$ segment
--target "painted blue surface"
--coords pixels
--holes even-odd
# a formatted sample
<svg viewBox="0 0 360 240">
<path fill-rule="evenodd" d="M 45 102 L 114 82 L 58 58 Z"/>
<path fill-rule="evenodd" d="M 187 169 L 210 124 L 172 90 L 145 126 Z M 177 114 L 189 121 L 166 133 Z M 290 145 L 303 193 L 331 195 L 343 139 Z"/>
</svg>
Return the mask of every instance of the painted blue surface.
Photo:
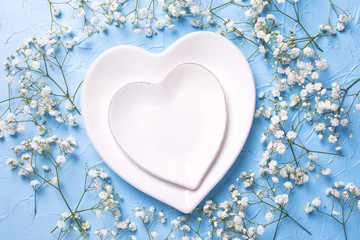
<svg viewBox="0 0 360 240">
<path fill-rule="evenodd" d="M 39 194 L 38 207 L 38 214 L 33 218 L 33 192 L 27 181 L 17 176 L 17 172 L 10 170 L 4 162 L 11 154 L 9 148 L 22 140 L 33 137 L 34 131 L 30 130 L 25 133 L 0 140 L 0 240 L 23 239 L 30 240 L 55 239 L 55 235 L 49 234 L 61 215 L 66 209 L 56 192 L 49 188 Z M 321 215 L 307 215 L 304 210 L 306 203 L 320 195 L 325 201 L 324 190 L 336 180 L 350 181 L 359 186 L 360 129 L 356 128 L 354 139 L 343 141 L 343 152 L 349 155 L 345 158 L 337 157 L 320 156 L 319 161 L 333 170 L 331 176 L 318 178 L 312 176 L 309 184 L 297 189 L 288 208 L 291 214 L 313 233 L 311 237 L 290 221 L 284 219 L 278 233 L 278 239 L 343 239 L 341 226 L 332 220 Z M 87 138 L 83 124 L 80 119 L 79 127 L 61 126 L 54 125 L 56 135 L 63 137 L 74 135 L 80 144 L 76 154 L 67 163 L 62 175 L 64 180 L 65 192 L 73 202 L 78 199 L 82 186 L 83 161 L 98 165 L 109 173 L 116 190 L 124 196 L 122 207 L 124 217 L 134 218 L 131 208 L 154 205 L 158 209 L 162 209 L 170 220 L 178 216 L 179 212 L 144 194 L 128 184 L 110 170 L 99 157 Z M 123 44 L 138 46 L 153 52 L 161 52 L 179 38 L 195 29 L 184 23 L 178 23 L 174 31 L 163 30 L 156 36 L 148 38 L 141 34 L 136 36 L 129 28 L 121 29 L 110 27 L 108 31 L 98 34 L 81 44 L 71 58 L 71 65 L 64 69 L 70 74 L 72 82 L 71 86 L 76 87 L 78 82 L 82 80 L 89 66 L 97 56 L 110 47 Z M 0 62 L 6 59 L 27 37 L 43 35 L 49 28 L 48 4 L 37 0 L 0 0 Z M 359 77 L 360 44 L 359 13 L 359 1 L 337 0 L 342 7 L 351 11 L 355 19 L 344 33 L 320 40 L 318 44 L 324 49 L 323 57 L 328 61 L 330 68 L 322 74 L 323 81 L 344 83 Z M 221 201 L 229 199 L 227 187 L 233 183 L 242 170 L 256 169 L 262 153 L 262 145 L 259 140 L 261 132 L 266 125 L 262 120 L 256 119 L 246 144 L 235 164 L 220 183 L 211 192 L 207 198 Z M 328 17 L 328 3 L 324 0 L 309 1 L 301 0 L 303 9 L 302 18 L 305 25 L 311 32 L 316 32 L 319 25 Z M 263 57 L 257 54 L 250 63 L 254 74 L 258 92 L 269 90 L 269 75 L 274 71 L 264 64 Z M 300 133 L 314 148 L 328 150 L 327 146 L 317 140 L 313 132 L 306 128 Z M 349 239 L 360 239 L 358 215 L 353 216 L 347 226 Z M 95 216 L 89 215 L 89 219 L 93 224 L 92 230 L 112 225 L 111 219 L 95 220 Z M 246 56 L 250 56 L 254 49 L 245 44 L 241 49 Z M 160 235 L 167 233 L 168 224 L 156 228 Z M 0 82 L 0 99 L 5 97 L 5 82 Z M 145 239 L 145 232 L 140 227 L 136 234 L 141 239 Z M 221 11 L 231 16 L 239 14 L 225 9 Z M 272 237 L 272 233 L 265 233 L 264 240 Z M 4 79 L 5 73 L 0 70 L 0 79 Z M 360 122 L 354 118 L 357 128 Z"/>
</svg>

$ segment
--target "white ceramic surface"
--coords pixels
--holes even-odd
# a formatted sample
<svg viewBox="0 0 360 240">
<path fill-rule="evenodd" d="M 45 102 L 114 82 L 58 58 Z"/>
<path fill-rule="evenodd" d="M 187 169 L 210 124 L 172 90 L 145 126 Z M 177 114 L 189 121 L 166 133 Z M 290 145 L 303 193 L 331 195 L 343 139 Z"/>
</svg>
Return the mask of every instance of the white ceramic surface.
<svg viewBox="0 0 360 240">
<path fill-rule="evenodd" d="M 168 181 L 190 189 L 196 189 L 214 160 L 221 146 L 224 137 L 226 126 L 226 104 L 223 90 L 217 78 L 208 70 L 200 65 L 191 63 L 185 63 L 177 66 L 158 84 L 144 83 L 131 83 L 119 89 L 111 101 L 109 112 L 109 125 L 115 139 L 124 152 L 137 164 L 146 171 Z M 152 74 L 156 74 L 155 68 Z"/>
<path fill-rule="evenodd" d="M 158 54 L 151 53 L 140 48 L 128 46 L 121 46 L 110 49 L 99 56 L 91 66 L 86 75 L 82 90 L 81 106 L 83 119 L 88 136 L 97 152 L 112 170 L 133 186 L 153 197 L 185 213 L 192 211 L 221 179 L 232 165 L 238 156 L 246 140 L 252 124 L 255 105 L 255 88 L 252 73 L 246 58 L 236 46 L 225 38 L 215 33 L 207 32 L 195 32 L 182 37 L 163 52 Z M 156 84 L 166 77 L 168 73 L 178 65 L 189 62 L 197 63 L 208 69 L 218 78 L 225 92 L 228 114 L 227 129 L 223 144 L 216 159 L 196 190 L 192 190 L 170 183 L 147 172 L 135 164 L 121 149 L 113 138 L 108 122 L 108 111 L 112 98 L 120 88 L 131 82 L 146 82 Z"/>
</svg>

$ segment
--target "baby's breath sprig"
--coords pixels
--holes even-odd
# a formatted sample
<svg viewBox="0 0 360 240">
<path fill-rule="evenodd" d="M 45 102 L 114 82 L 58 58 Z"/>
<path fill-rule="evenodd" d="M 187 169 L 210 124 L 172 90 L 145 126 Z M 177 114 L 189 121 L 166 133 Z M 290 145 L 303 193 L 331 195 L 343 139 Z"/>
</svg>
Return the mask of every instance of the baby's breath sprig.
<svg viewBox="0 0 360 240">
<path fill-rule="evenodd" d="M 260 177 L 256 177 L 256 174 L 251 171 L 247 172 L 243 171 L 237 180 L 241 185 L 237 186 L 233 185 L 230 188 L 232 196 L 241 195 L 247 196 L 249 200 L 249 205 L 258 209 L 262 209 L 267 211 L 265 219 L 269 222 L 263 225 L 265 227 L 276 222 L 276 227 L 274 233 L 274 240 L 275 238 L 281 221 L 286 218 L 290 219 L 296 224 L 310 235 L 312 234 L 300 223 L 290 215 L 286 207 L 296 187 L 307 183 L 309 178 L 308 173 L 308 169 L 303 169 L 300 167 L 294 167 L 290 164 L 279 166 L 275 160 L 272 160 L 267 167 L 262 168 Z M 243 191 L 239 190 L 243 187 Z"/>
<path fill-rule="evenodd" d="M 18 170 L 18 175 L 28 180 L 34 191 L 34 215 L 37 215 L 37 196 L 39 191 L 44 191 L 46 186 L 55 189 L 63 200 L 66 207 L 66 211 L 62 213 L 60 218 L 52 232 L 59 230 L 58 239 L 63 239 L 65 235 L 71 232 L 77 233 L 80 237 L 88 234 L 91 226 L 89 221 L 84 218 L 87 212 L 93 212 L 98 218 L 102 217 L 104 212 L 110 215 L 114 218 L 114 223 L 115 229 L 108 235 L 115 237 L 126 232 L 128 230 L 135 231 L 137 227 L 128 220 L 121 221 L 121 217 L 120 202 L 122 197 L 114 192 L 107 174 L 101 169 L 94 166 L 89 166 L 85 162 L 85 174 L 83 191 L 75 206 L 71 206 L 69 198 L 63 191 L 62 171 L 63 167 L 69 159 L 68 155 L 73 153 L 78 144 L 76 140 L 72 137 L 61 139 L 56 136 L 52 136 L 45 138 L 37 136 L 34 138 L 24 141 L 19 145 L 12 147 L 15 158 L 9 158 L 6 162 L 9 167 Z M 83 206 L 86 198 L 90 197 L 93 192 L 97 193 L 98 197 L 95 203 L 91 204 L 87 202 L 87 206 Z M 106 235 L 102 232 L 102 236 Z"/>
<path fill-rule="evenodd" d="M 120 1 L 116 0 L 106 1 L 86 1 L 78 0 L 52 1 L 48 0 L 49 7 L 50 11 L 51 23 L 51 30 L 57 29 L 61 32 L 66 32 L 73 27 L 69 25 L 62 23 L 61 19 L 65 17 L 66 13 L 72 12 L 70 18 L 73 19 L 78 18 L 81 23 L 82 21 L 82 32 L 89 34 L 103 30 L 106 28 L 105 22 L 108 23 L 112 23 L 118 26 L 122 26 L 122 24 L 126 21 L 124 16 L 120 12 L 120 10 L 127 1 L 128 0 Z M 100 18 L 104 18 L 102 23 Z"/>
<path fill-rule="evenodd" d="M 52 116 L 56 121 L 61 123 L 66 121 L 73 126 L 77 126 L 76 114 L 80 114 L 79 108 L 74 104 L 81 85 L 83 81 L 78 81 L 78 86 L 74 89 L 70 89 L 68 82 L 69 78 L 66 73 L 67 59 L 73 47 L 83 40 L 75 36 L 73 40 L 64 40 L 64 35 L 50 30 L 46 35 L 38 38 L 30 38 L 19 48 L 15 51 L 18 54 L 8 57 L 4 64 L 7 75 L 5 79 L 8 85 L 8 98 L 0 102 L 3 107 L 4 111 L 0 113 L 0 131 L 6 130 L 10 135 L 25 131 L 25 126 L 23 123 L 30 122 L 36 125 L 40 134 L 46 133 L 45 121 L 43 119 L 44 115 Z M 61 114 L 62 108 L 66 109 L 67 113 Z M 17 88 L 13 81 L 17 80 Z M 14 93 L 16 88 L 18 93 Z"/>
<path fill-rule="evenodd" d="M 329 12 L 329 16 L 326 22 L 326 23 L 320 25 L 320 29 L 325 32 L 329 32 L 332 34 L 336 34 L 336 30 L 339 31 L 343 31 L 345 28 L 346 24 L 348 24 L 352 19 L 351 13 L 348 11 L 344 10 L 336 4 L 335 4 L 333 0 L 329 0 L 330 6 Z M 332 12 L 333 13 L 335 14 L 337 18 L 337 22 L 333 25 L 331 19 Z"/>
<path fill-rule="evenodd" d="M 326 189 L 326 194 L 331 200 L 331 207 L 321 207 L 324 205 L 319 197 L 314 198 L 310 204 L 309 202 L 304 210 L 309 214 L 313 212 L 317 212 L 322 214 L 331 218 L 341 225 L 343 230 L 344 238 L 347 239 L 346 225 L 351 216 L 357 212 L 360 208 L 360 189 L 352 183 L 344 184 L 346 183 L 339 181 L 341 182 L 335 182 L 330 188 Z M 326 209 L 330 209 L 330 211 Z"/>
<path fill-rule="evenodd" d="M 289 219 L 311 235 L 309 231 L 290 215 L 286 208 L 289 199 L 296 186 L 302 184 L 299 170 L 292 169 L 282 169 L 283 175 L 287 173 L 286 180 L 282 185 L 278 184 L 279 180 L 277 177 L 268 175 L 260 178 L 255 175 L 252 171 L 242 173 L 240 178 L 236 180 L 239 184 L 234 184 L 229 187 L 229 191 L 232 201 L 215 202 L 211 200 L 207 200 L 202 206 L 195 209 L 192 213 L 177 217 L 171 221 L 172 228 L 165 239 L 176 239 L 180 237 L 184 240 L 195 239 L 257 239 L 273 224 L 275 229 L 274 238 L 275 238 L 280 222 L 284 219 Z M 138 209 L 136 209 L 138 216 L 142 216 L 142 219 L 151 226 L 157 218 Z M 267 213 L 265 215 L 257 214 L 254 216 L 253 212 L 259 212 L 259 208 L 263 210 Z M 298 180 L 294 186 L 291 182 L 297 176 Z M 149 234 L 149 239 L 153 239 Z M 150 232 L 147 227 L 148 234 Z"/>
<path fill-rule="evenodd" d="M 207 200 L 201 208 L 197 208 L 191 213 L 177 217 L 171 221 L 171 228 L 169 232 L 162 237 L 162 239 L 170 240 L 171 239 L 180 239 L 185 240 L 194 239 L 198 240 L 203 239 L 232 239 L 237 240 L 241 238 L 250 239 L 256 239 L 263 234 L 266 226 L 255 222 L 245 215 L 245 213 L 250 206 L 247 197 L 240 198 L 234 192 L 234 202 L 225 201 L 220 203 L 213 202 L 212 200 Z M 148 239 L 152 240 L 158 236 L 157 232 L 150 229 L 159 220 L 163 223 L 165 223 L 165 217 L 162 212 L 154 213 L 155 211 L 154 207 L 150 207 L 146 213 L 145 208 L 141 209 L 139 208 L 135 209 L 135 215 L 140 218 L 148 234 Z"/>
<path fill-rule="evenodd" d="M 201 208 L 196 208 L 192 213 L 185 216 L 181 216 L 171 222 L 172 226 L 177 230 L 182 232 L 183 236 L 183 239 L 205 239 L 206 234 L 210 239 L 258 239 L 265 231 L 265 225 L 258 223 L 252 219 L 251 213 L 248 211 L 251 205 L 248 198 L 233 191 L 231 186 L 229 190 L 233 198 L 233 201 L 214 202 L 211 200 L 207 200 Z"/>
<path fill-rule="evenodd" d="M 158 232 L 150 230 L 153 226 L 154 228 L 155 223 L 159 221 L 163 224 L 166 222 L 166 217 L 163 211 L 156 211 L 156 209 L 154 206 L 150 206 L 148 209 L 145 207 L 140 208 L 138 207 L 133 210 L 135 213 L 136 218 L 139 218 L 141 222 L 143 227 L 146 231 L 149 240 L 152 240 L 158 238 Z M 173 230 L 173 228 L 168 235 L 168 237 L 169 237 Z"/>
</svg>

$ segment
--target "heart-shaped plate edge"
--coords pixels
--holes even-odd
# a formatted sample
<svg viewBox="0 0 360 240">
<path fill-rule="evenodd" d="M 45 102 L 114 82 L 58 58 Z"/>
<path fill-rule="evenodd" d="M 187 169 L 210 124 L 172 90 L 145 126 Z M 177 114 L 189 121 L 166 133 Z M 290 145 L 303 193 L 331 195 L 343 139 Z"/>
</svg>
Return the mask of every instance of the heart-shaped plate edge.
<svg viewBox="0 0 360 240">
<path fill-rule="evenodd" d="M 87 134 L 94 148 L 107 165 L 117 174 L 131 185 L 143 192 L 185 213 L 191 212 L 218 183 L 228 171 L 235 161 L 245 143 L 251 128 L 255 107 L 255 86 L 253 76 L 247 60 L 238 47 L 224 37 L 212 32 L 198 31 L 186 35 L 176 41 L 164 51 L 160 53 L 151 53 L 141 48 L 130 46 L 122 46 L 114 47 L 102 53 L 91 65 L 87 73 L 82 87 L 81 100 L 81 104 L 83 120 Z M 94 74 L 96 74 L 96 67 L 105 66 L 100 63 L 110 55 L 119 52 L 127 52 L 131 51 L 140 53 L 145 56 L 153 58 L 161 58 L 172 52 L 180 54 L 183 52 L 176 52 L 175 48 L 184 43 L 186 44 L 197 45 L 192 47 L 202 48 L 207 46 L 209 41 L 214 46 L 226 48 L 226 51 L 220 51 L 219 55 L 226 53 L 240 62 L 229 61 L 226 63 L 231 65 L 230 68 L 235 70 L 238 68 L 244 70 L 244 72 L 236 72 L 247 80 L 246 86 L 249 88 L 244 91 L 248 97 L 246 104 L 248 116 L 246 116 L 246 126 L 236 130 L 240 132 L 231 132 L 230 135 L 241 135 L 234 150 L 226 154 L 230 156 L 221 162 L 223 170 L 219 173 L 212 174 L 213 170 L 217 166 L 212 166 L 202 183 L 197 190 L 193 191 L 175 185 L 171 186 L 165 181 L 158 179 L 147 173 L 142 176 L 146 184 L 142 184 L 137 180 L 128 175 L 124 177 L 124 170 L 118 166 L 112 165 L 111 161 L 114 161 L 115 153 L 111 152 L 102 152 L 96 144 L 102 141 L 102 132 L 98 133 L 97 137 L 94 136 L 92 131 L 89 130 L 87 115 L 95 110 L 88 109 L 86 92 L 88 92 L 88 80 Z M 191 58 L 198 58 L 198 56 L 179 56 L 179 59 L 190 59 L 181 62 L 196 62 Z M 236 95 L 232 94 L 234 99 L 241 93 Z M 146 185 L 155 187 L 152 188 L 146 188 Z M 189 52 L 193 54 L 191 46 Z M 208 68 L 202 61 L 200 64 L 204 65 Z M 211 69 L 214 74 L 219 75 Z M 127 165 L 132 168 L 137 166 L 133 166 Z M 196 44 L 196 40 L 201 43 Z M 228 99 L 229 95 L 225 92 Z M 136 171 L 145 171 L 132 169 Z M 230 119 L 232 114 L 230 111 Z M 226 146 L 226 138 L 224 144 Z M 153 189 L 157 186 L 157 189 Z"/>
<path fill-rule="evenodd" d="M 211 71 L 200 64 L 196 63 L 192 63 L 183 63 L 176 66 L 168 73 L 164 79 L 159 82 L 155 83 L 143 82 L 132 82 L 125 85 L 118 90 L 113 97 L 110 104 L 109 109 L 108 118 L 109 122 L 108 123 L 113 137 L 118 145 L 127 156 L 130 159 L 139 167 L 145 171 L 159 178 L 174 184 L 187 188 L 191 190 L 195 190 L 198 188 L 206 174 L 213 164 L 216 159 L 219 152 L 222 146 L 225 136 L 227 129 L 227 125 L 228 113 L 225 93 L 223 87 L 218 79 Z M 111 125 L 110 117 L 111 113 L 111 109 L 114 103 L 114 99 L 115 99 L 122 89 L 134 84 L 148 84 L 154 86 L 158 86 L 162 84 L 167 81 L 172 72 L 176 69 L 186 64 L 196 65 L 200 67 L 205 70 L 210 74 L 211 74 L 216 81 L 221 91 L 224 103 L 224 124 L 221 137 L 216 150 L 210 161 L 207 167 L 203 169 L 200 177 L 198 181 L 193 185 L 187 185 L 165 177 L 161 176 L 153 171 L 141 165 L 142 164 L 132 157 L 130 155 L 121 145 L 117 140 L 112 126 Z"/>
</svg>

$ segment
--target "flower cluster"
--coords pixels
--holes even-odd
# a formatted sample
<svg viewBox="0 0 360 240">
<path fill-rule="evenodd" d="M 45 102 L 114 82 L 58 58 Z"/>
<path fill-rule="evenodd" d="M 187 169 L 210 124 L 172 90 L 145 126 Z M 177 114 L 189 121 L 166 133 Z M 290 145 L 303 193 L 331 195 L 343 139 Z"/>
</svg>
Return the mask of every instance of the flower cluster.
<svg viewBox="0 0 360 240">
<path fill-rule="evenodd" d="M 70 154 L 74 153 L 78 143 L 73 137 L 62 139 L 54 135 L 46 138 L 38 136 L 28 140 L 24 141 L 19 145 L 12 147 L 12 151 L 14 152 L 15 158 L 9 157 L 5 163 L 10 167 L 18 170 L 18 175 L 28 180 L 35 193 L 35 202 L 34 214 L 36 215 L 37 209 L 37 205 L 36 201 L 38 192 L 45 187 L 49 186 L 58 191 L 59 194 L 67 207 L 67 211 L 63 212 L 53 231 L 59 228 L 59 240 L 68 233 L 73 232 L 77 233 L 81 236 L 86 235 L 91 227 L 91 223 L 82 217 L 85 212 L 94 212 L 98 218 L 102 218 L 103 214 L 107 213 L 113 217 L 114 221 L 114 228 L 109 235 L 115 237 L 123 233 L 128 230 L 132 231 L 136 231 L 136 226 L 128 220 L 121 220 L 120 201 L 122 197 L 115 193 L 108 179 L 108 174 L 95 166 L 89 167 L 85 162 L 85 174 L 83 192 L 75 207 L 70 207 L 68 198 L 62 190 L 62 182 L 61 170 L 63 165 L 67 163 Z M 98 200 L 93 204 L 89 206 L 82 206 L 85 199 L 94 191 L 97 192 Z M 101 231 L 102 236 L 106 236 L 105 231 Z M 111 231 L 105 230 L 109 233 Z"/>
<path fill-rule="evenodd" d="M 155 222 L 160 221 L 163 225 L 166 221 L 166 217 L 163 211 L 156 211 L 156 207 L 152 206 L 147 209 L 146 207 L 140 208 L 139 207 L 134 209 L 136 219 L 137 218 L 141 220 L 142 225 L 145 229 L 150 240 L 155 239 L 159 237 L 159 235 L 157 231 L 155 231 L 151 230 L 151 228 L 154 224 Z M 133 236 L 132 240 L 136 240 L 135 236 L 134 238 Z M 171 231 L 168 235 L 168 237 L 171 233 Z"/>
<path fill-rule="evenodd" d="M 264 233 L 266 224 L 264 225 L 252 222 L 245 214 L 251 204 L 247 197 L 241 197 L 240 193 L 234 192 L 232 188 L 230 192 L 233 196 L 233 202 L 225 201 L 220 203 L 216 203 L 210 200 L 207 200 L 202 208 L 196 208 L 192 213 L 182 216 L 176 218 L 171 221 L 171 228 L 170 230 L 163 239 L 199 240 L 206 238 L 201 233 L 206 230 L 207 237 L 211 238 L 226 239 L 240 239 L 241 237 L 245 239 L 256 239 Z M 136 217 L 140 218 L 149 236 L 149 239 L 154 239 L 158 237 L 158 233 L 155 231 L 151 231 L 150 228 L 158 219 L 163 223 L 165 222 L 165 217 L 161 211 L 157 214 L 154 213 L 156 208 L 150 207 L 147 214 L 143 209 L 135 209 L 135 213 Z"/>
<path fill-rule="evenodd" d="M 346 24 L 350 22 L 352 17 L 351 18 L 351 13 L 349 13 L 338 6 L 339 5 L 334 4 L 332 0 L 329 0 L 330 4 L 330 12 L 329 17 L 326 23 L 320 25 L 320 29 L 325 32 L 328 32 L 332 34 L 336 34 L 336 30 L 342 32 L 340 31 L 344 31 Z M 332 12 L 336 15 L 337 19 L 337 22 L 334 24 L 331 23 L 331 20 L 330 15 Z"/>
<path fill-rule="evenodd" d="M 75 43 L 76 45 L 82 40 L 75 37 L 72 41 L 68 41 L 64 42 L 63 36 L 52 29 L 44 36 L 37 38 L 29 38 L 21 47 L 16 50 L 17 55 L 8 57 L 4 64 L 7 75 L 5 79 L 8 85 L 9 91 L 8 98 L 0 103 L 8 106 L 0 116 L 0 131 L 6 130 L 8 134 L 12 135 L 18 132 L 25 132 L 25 127 L 24 123 L 32 123 L 38 127 L 39 134 L 43 134 L 47 131 L 43 117 L 46 115 L 52 117 L 59 123 L 66 122 L 73 126 L 77 125 L 76 113 L 80 113 L 74 102 L 80 86 L 81 82 L 72 95 L 71 90 L 68 85 L 68 80 L 65 75 L 64 70 L 66 59 Z M 17 87 L 18 94 L 14 94 L 11 90 L 16 87 L 14 82 L 15 78 Z M 63 109 L 67 111 L 64 115 L 61 111 Z"/>
<path fill-rule="evenodd" d="M 339 181 L 341 182 L 335 182 L 330 188 L 326 189 L 326 194 L 331 200 L 331 207 L 327 208 L 322 206 L 322 202 L 318 196 L 311 202 L 313 203 L 308 203 L 305 209 L 306 213 L 317 212 L 323 214 L 333 219 L 337 222 L 342 225 L 344 236 L 347 240 L 347 235 L 345 226 L 351 216 L 358 210 L 360 211 L 360 189 L 352 183 L 344 184 L 346 183 Z"/>
</svg>

